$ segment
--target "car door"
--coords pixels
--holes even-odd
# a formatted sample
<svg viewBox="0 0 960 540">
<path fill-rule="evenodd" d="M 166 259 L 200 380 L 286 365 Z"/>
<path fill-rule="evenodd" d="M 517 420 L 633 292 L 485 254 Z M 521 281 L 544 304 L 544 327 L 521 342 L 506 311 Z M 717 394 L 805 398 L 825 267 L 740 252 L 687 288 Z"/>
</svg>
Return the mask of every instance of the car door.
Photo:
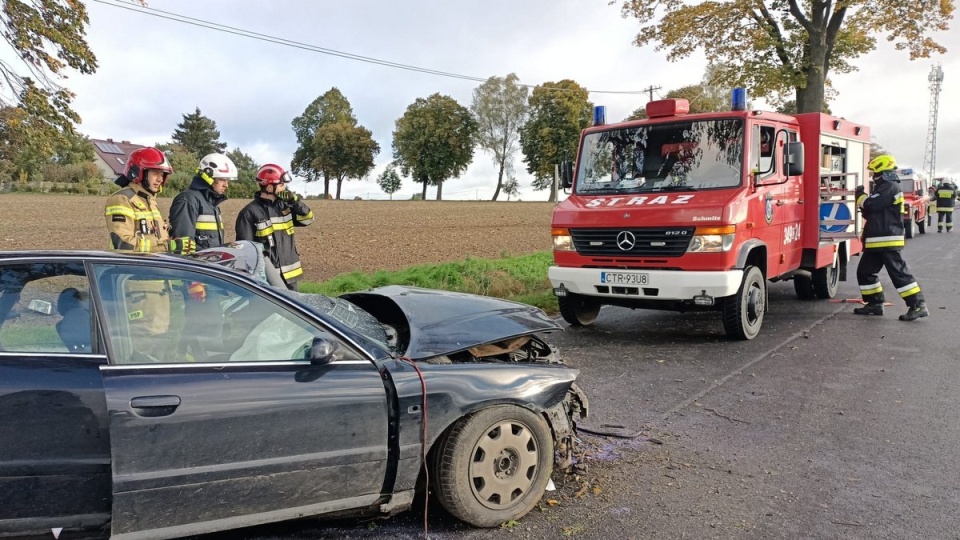
<svg viewBox="0 0 960 540">
<path fill-rule="evenodd" d="M 199 271 L 135 265 L 95 265 L 95 281 L 111 363 L 102 369 L 109 419 L 113 468 L 113 534 L 115 538 L 163 537 L 207 532 L 368 505 L 376 501 L 383 485 L 388 447 L 387 398 L 378 367 L 348 342 L 280 298 L 217 269 Z M 307 359 L 314 337 L 337 342 L 341 348 L 334 361 L 316 366 Z"/>
<path fill-rule="evenodd" d="M 59 528 L 99 527 L 109 521 L 111 484 L 110 450 L 106 408 L 99 368 L 108 362 L 95 337 L 94 323 L 89 310 L 89 284 L 83 264 L 0 260 L 0 534 L 37 534 Z"/>
</svg>

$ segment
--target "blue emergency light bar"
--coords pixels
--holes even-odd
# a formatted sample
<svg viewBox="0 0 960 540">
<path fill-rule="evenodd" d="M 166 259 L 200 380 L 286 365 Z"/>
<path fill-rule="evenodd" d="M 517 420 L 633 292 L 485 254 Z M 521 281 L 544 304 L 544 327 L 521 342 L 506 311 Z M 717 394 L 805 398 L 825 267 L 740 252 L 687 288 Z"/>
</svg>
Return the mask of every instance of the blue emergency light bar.
<svg viewBox="0 0 960 540">
<path fill-rule="evenodd" d="M 732 92 L 732 97 L 731 110 L 736 111 L 741 111 L 746 110 L 747 100 L 747 93 L 745 88 L 734 88 Z"/>
<path fill-rule="evenodd" d="M 593 114 L 593 125 L 605 125 L 605 106 L 599 105 L 594 107 Z"/>
<path fill-rule="evenodd" d="M 901 174 L 908 175 L 913 174 L 913 172 L 914 172 L 912 168 L 905 168 L 900 170 Z"/>
</svg>

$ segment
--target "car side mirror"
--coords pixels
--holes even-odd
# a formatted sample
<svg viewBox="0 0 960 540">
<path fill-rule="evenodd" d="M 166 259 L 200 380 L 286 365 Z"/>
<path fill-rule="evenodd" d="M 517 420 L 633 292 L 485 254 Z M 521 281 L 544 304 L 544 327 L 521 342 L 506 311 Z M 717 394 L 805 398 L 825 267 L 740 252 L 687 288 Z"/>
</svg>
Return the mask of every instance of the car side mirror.
<svg viewBox="0 0 960 540">
<path fill-rule="evenodd" d="M 326 365 L 336 359 L 340 347 L 338 342 L 322 337 L 314 337 L 311 347 L 309 360 L 313 365 Z"/>
<path fill-rule="evenodd" d="M 573 173 L 573 163 L 568 160 L 563 160 L 560 165 L 560 171 L 561 185 L 563 189 L 568 189 L 572 187 Z"/>
<path fill-rule="evenodd" d="M 788 177 L 802 175 L 804 171 L 804 147 L 802 142 L 799 141 L 787 142 L 785 159 L 786 157 L 786 174 Z"/>
</svg>

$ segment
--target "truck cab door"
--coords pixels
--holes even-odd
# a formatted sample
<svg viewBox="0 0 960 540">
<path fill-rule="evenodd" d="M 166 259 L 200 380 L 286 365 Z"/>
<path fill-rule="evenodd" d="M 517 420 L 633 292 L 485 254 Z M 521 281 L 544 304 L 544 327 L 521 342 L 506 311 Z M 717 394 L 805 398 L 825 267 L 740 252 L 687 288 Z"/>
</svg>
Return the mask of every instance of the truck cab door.
<svg viewBox="0 0 960 540">
<path fill-rule="evenodd" d="M 111 364 L 101 368 L 108 412 L 113 472 L 113 538 L 179 537 L 370 505 L 379 498 L 387 468 L 388 416 L 386 392 L 377 365 L 341 336 L 295 304 L 286 303 L 247 282 L 182 269 L 104 264 L 95 266 L 95 277 Z M 339 351 L 329 362 L 313 363 L 310 359 L 316 337 L 338 343 Z"/>
</svg>

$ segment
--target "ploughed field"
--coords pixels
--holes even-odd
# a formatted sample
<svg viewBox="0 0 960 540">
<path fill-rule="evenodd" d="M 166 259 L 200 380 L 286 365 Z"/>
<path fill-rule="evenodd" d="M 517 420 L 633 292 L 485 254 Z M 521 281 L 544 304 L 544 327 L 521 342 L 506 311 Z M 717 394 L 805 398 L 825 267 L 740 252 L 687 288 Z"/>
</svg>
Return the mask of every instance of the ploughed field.
<svg viewBox="0 0 960 540">
<path fill-rule="evenodd" d="M 520 255 L 551 249 L 550 219 L 554 204 L 542 202 L 436 201 L 343 201 L 312 199 L 307 201 L 315 215 L 314 224 L 296 230 L 296 237 L 307 280 L 320 281 L 351 271 L 397 270 L 417 264 L 457 261 L 467 257 L 498 258 L 504 255 Z M 105 197 L 70 195 L 0 194 L 0 250 L 37 249 L 109 249 L 103 213 Z M 237 214 L 249 200 L 230 200 L 221 204 L 227 239 L 234 240 L 234 225 Z M 160 198 L 162 214 L 167 217 L 172 198 Z"/>
</svg>

